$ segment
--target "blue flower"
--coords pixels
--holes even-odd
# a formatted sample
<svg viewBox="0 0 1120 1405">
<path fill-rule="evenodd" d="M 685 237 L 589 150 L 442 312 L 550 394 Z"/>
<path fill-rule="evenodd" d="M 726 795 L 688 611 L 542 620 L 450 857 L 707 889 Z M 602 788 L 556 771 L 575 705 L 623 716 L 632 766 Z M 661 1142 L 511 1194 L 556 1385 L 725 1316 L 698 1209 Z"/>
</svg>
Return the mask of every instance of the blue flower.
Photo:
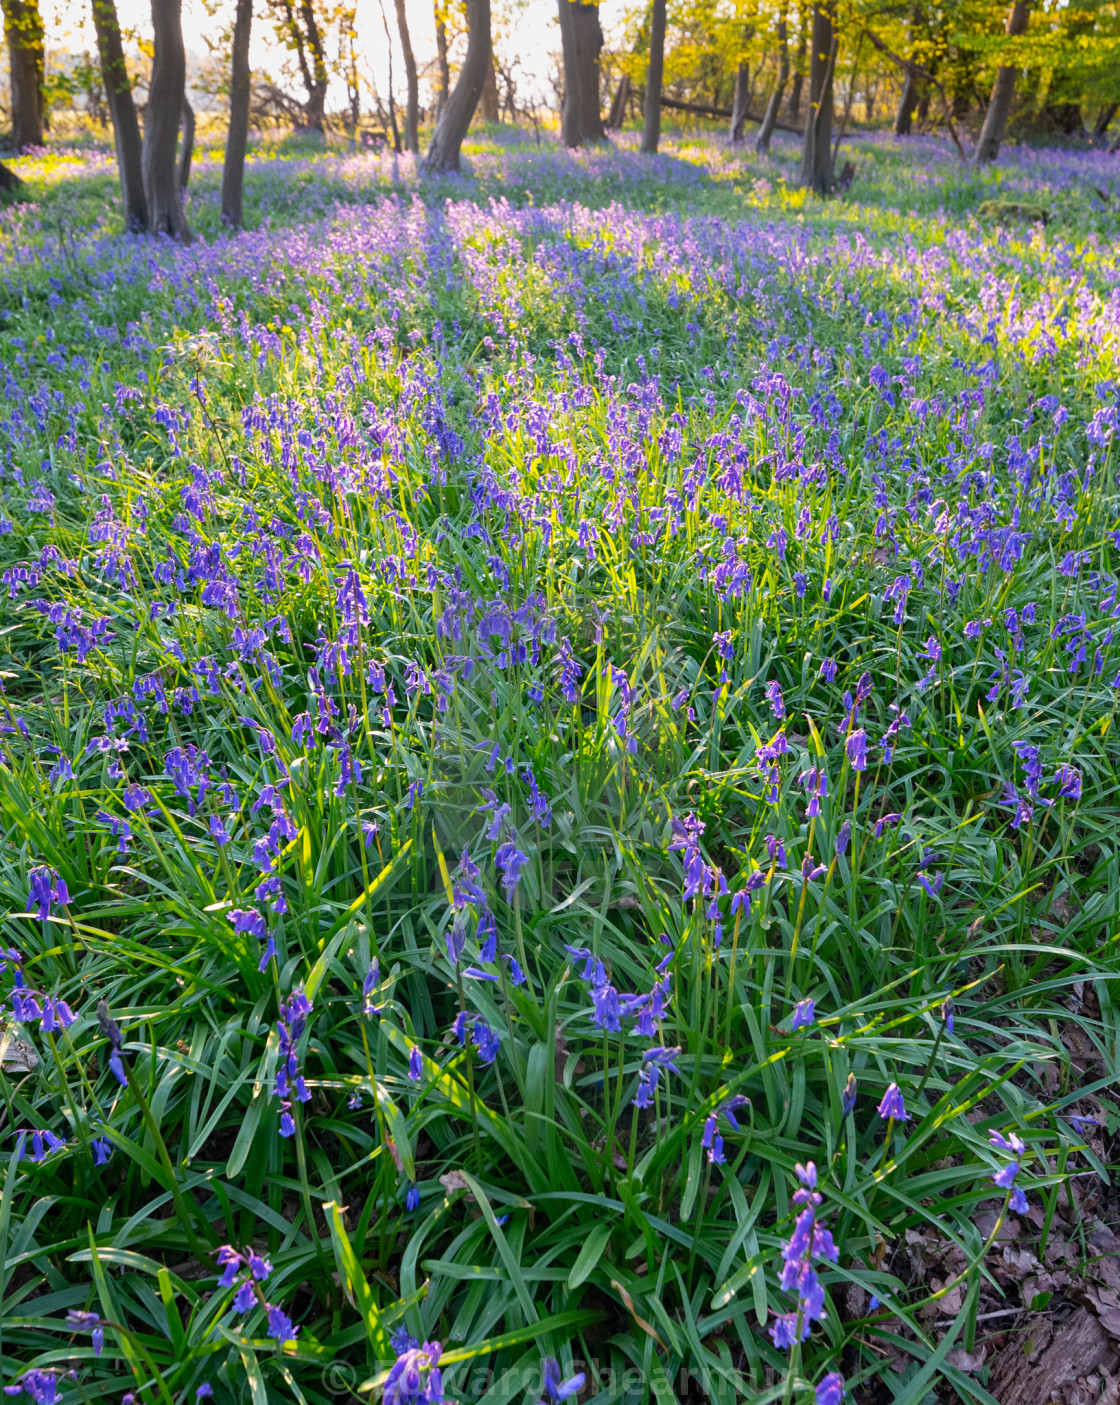
<svg viewBox="0 0 1120 1405">
<path fill-rule="evenodd" d="M 423 1073 L 423 1061 L 421 1051 L 418 1046 L 413 1045 L 410 1050 L 409 1056 L 408 1075 L 412 1081 L 420 1081 Z"/>
<path fill-rule="evenodd" d="M 907 1120 L 910 1116 L 906 1110 L 902 1093 L 897 1084 L 893 1082 L 888 1086 L 877 1110 L 881 1119 Z"/>
<path fill-rule="evenodd" d="M 518 884 L 521 869 L 529 862 L 529 856 L 518 849 L 514 840 L 508 840 L 500 846 L 495 856 L 496 867 L 501 871 L 501 882 L 507 900 L 511 899 Z"/>
<path fill-rule="evenodd" d="M 100 1356 L 104 1343 L 104 1330 L 98 1313 L 73 1309 L 67 1313 L 67 1324 L 78 1330 L 91 1332 L 94 1356 Z"/>
<path fill-rule="evenodd" d="M 815 1003 L 811 997 L 803 1000 L 796 1005 L 791 1018 L 790 1027 L 792 1031 L 811 1026 L 815 1019 Z"/>
<path fill-rule="evenodd" d="M 414 1211 L 419 1208 L 421 1197 L 419 1188 L 415 1183 L 411 1183 L 406 1194 L 406 1208 L 410 1211 Z"/>
<path fill-rule="evenodd" d="M 845 1393 L 844 1377 L 838 1372 L 832 1372 L 825 1376 L 817 1386 L 815 1390 L 815 1405 L 839 1405 Z"/>
<path fill-rule="evenodd" d="M 853 1112 L 856 1104 L 858 1092 L 858 1084 L 854 1075 L 849 1072 L 842 1097 L 842 1116 L 846 1118 Z"/>
<path fill-rule="evenodd" d="M 443 1397 L 441 1375 L 438 1365 L 442 1349 L 440 1343 L 435 1341 L 408 1347 L 400 1354 L 388 1373 L 383 1390 L 382 1405 L 441 1405 Z"/>
<path fill-rule="evenodd" d="M 862 772 L 866 769 L 867 761 L 867 739 L 865 729 L 859 728 L 852 732 L 847 738 L 845 745 L 846 755 L 853 768 L 856 772 Z"/>
<path fill-rule="evenodd" d="M 266 1304 L 268 1327 L 268 1334 L 280 1343 L 292 1340 L 296 1337 L 298 1330 L 293 1324 L 289 1316 L 278 1306 Z"/>
<path fill-rule="evenodd" d="M 542 1362 L 542 1405 L 553 1405 L 574 1395 L 583 1387 L 586 1378 L 584 1373 L 578 1373 L 563 1381 L 561 1370 L 557 1361 L 553 1358 L 545 1358 Z"/>
</svg>

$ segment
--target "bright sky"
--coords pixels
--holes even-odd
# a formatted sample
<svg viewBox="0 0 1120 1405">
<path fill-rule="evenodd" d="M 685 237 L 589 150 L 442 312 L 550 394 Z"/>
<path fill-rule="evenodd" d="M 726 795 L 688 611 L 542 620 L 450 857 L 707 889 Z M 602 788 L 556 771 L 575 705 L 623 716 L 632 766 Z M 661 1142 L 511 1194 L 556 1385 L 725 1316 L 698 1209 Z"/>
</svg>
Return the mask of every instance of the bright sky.
<svg viewBox="0 0 1120 1405">
<path fill-rule="evenodd" d="M 560 47 L 555 0 L 494 0 L 496 37 L 503 27 L 512 38 L 498 44 L 506 57 L 515 42 L 520 69 L 518 88 L 539 101 L 552 101 L 550 74 Z M 78 51 L 95 46 L 89 0 L 41 0 L 49 46 Z M 208 54 L 205 36 L 214 36 L 233 19 L 234 0 L 183 0 L 184 35 L 192 68 Z M 385 37 L 379 0 L 357 0 L 360 60 L 370 69 L 383 99 L 387 88 L 388 68 Z M 434 65 L 436 55 L 433 8 L 429 0 L 406 0 L 413 49 L 422 75 L 426 64 Z M 265 11 L 265 0 L 255 0 L 251 63 L 256 67 L 277 70 L 280 58 Z M 116 0 L 122 28 L 150 32 L 150 0 Z M 397 35 L 393 0 L 383 0 L 393 42 L 394 87 L 398 98 L 403 94 L 403 67 Z M 607 31 L 612 18 L 621 18 L 621 0 L 609 0 L 603 7 L 602 22 Z M 331 92 L 329 105 L 340 106 L 344 94 Z M 212 19 L 207 8 L 217 11 Z"/>
</svg>

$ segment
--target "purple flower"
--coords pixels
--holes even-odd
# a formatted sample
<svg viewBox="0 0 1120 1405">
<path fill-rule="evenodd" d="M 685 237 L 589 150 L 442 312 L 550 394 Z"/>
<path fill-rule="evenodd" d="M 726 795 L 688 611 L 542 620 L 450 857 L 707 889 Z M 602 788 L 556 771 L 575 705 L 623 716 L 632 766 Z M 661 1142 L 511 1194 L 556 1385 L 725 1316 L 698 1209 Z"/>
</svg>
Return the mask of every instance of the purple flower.
<svg viewBox="0 0 1120 1405">
<path fill-rule="evenodd" d="M 777 681 L 771 681 L 765 687 L 765 696 L 771 707 L 775 718 L 780 721 L 786 717 L 786 710 L 780 686 Z"/>
<path fill-rule="evenodd" d="M 39 866 L 29 871 L 29 883 L 28 906 L 37 905 L 37 914 L 40 921 L 46 921 L 49 916 L 52 905 L 67 906 L 70 900 L 66 883 L 59 876 L 56 871 L 46 866 Z"/>
<path fill-rule="evenodd" d="M 292 1340 L 296 1337 L 298 1330 L 293 1324 L 289 1316 L 278 1306 L 266 1304 L 268 1334 L 280 1343 Z"/>
<path fill-rule="evenodd" d="M 815 1016 L 815 1006 L 814 1001 L 811 997 L 803 1000 L 795 1006 L 790 1024 L 791 1031 L 811 1026 L 814 1022 Z"/>
<path fill-rule="evenodd" d="M 92 1345 L 95 1356 L 100 1356 L 104 1342 L 104 1332 L 99 1315 L 94 1312 L 72 1309 L 67 1314 L 67 1324 L 80 1331 L 90 1331 L 92 1338 Z"/>
<path fill-rule="evenodd" d="M 867 761 L 867 740 L 866 733 L 862 727 L 852 732 L 847 738 L 845 745 L 846 755 L 853 768 L 856 772 L 862 772 L 866 769 Z"/>
<path fill-rule="evenodd" d="M 516 843 L 511 840 L 500 845 L 495 856 L 495 864 L 501 872 L 501 882 L 507 901 L 512 898 L 518 883 L 521 869 L 529 862 L 529 856 L 517 848 Z"/>
<path fill-rule="evenodd" d="M 419 1208 L 421 1197 L 418 1186 L 414 1183 L 410 1183 L 406 1196 L 406 1207 L 411 1213 Z"/>
<path fill-rule="evenodd" d="M 375 957 L 371 962 L 364 978 L 362 987 L 363 1005 L 362 1009 L 365 1016 L 370 1017 L 382 1007 L 373 1004 L 373 992 L 380 981 L 379 964 Z"/>
<path fill-rule="evenodd" d="M 1082 786 L 1082 776 L 1079 770 L 1067 764 L 1060 765 L 1055 774 L 1054 780 L 1060 787 L 1058 794 L 1060 798 L 1068 798 L 1077 802 L 1081 800 Z"/>
<path fill-rule="evenodd" d="M 854 1074 L 850 1073 L 847 1078 L 842 1098 L 842 1116 L 846 1118 L 854 1111 L 858 1094 L 858 1085 Z"/>
<path fill-rule="evenodd" d="M 414 1045 L 410 1048 L 408 1068 L 408 1076 L 413 1081 L 421 1081 L 423 1070 L 423 1063 L 421 1051 L 418 1046 Z"/>
<path fill-rule="evenodd" d="M 901 1121 L 908 1120 L 909 1116 L 906 1110 L 902 1093 L 897 1084 L 892 1082 L 888 1087 L 877 1109 L 879 1117 L 883 1119 L 892 1119 Z"/>
<path fill-rule="evenodd" d="M 438 1365 L 442 1349 L 440 1343 L 434 1341 L 408 1347 L 400 1354 L 388 1373 L 383 1389 L 382 1405 L 439 1405 L 443 1398 L 441 1375 Z"/>
<path fill-rule="evenodd" d="M 844 1377 L 838 1372 L 832 1372 L 825 1376 L 817 1386 L 815 1390 L 815 1405 L 839 1405 L 845 1393 Z"/>
<path fill-rule="evenodd" d="M 846 853 L 849 846 L 851 831 L 851 821 L 845 820 L 838 831 L 835 839 L 834 848 L 837 859 L 841 857 Z"/>
<path fill-rule="evenodd" d="M 541 1405 L 554 1405 L 576 1394 L 583 1387 L 586 1378 L 584 1373 L 579 1373 L 563 1381 L 559 1363 L 554 1358 L 545 1358 L 542 1362 L 542 1397 Z"/>
</svg>

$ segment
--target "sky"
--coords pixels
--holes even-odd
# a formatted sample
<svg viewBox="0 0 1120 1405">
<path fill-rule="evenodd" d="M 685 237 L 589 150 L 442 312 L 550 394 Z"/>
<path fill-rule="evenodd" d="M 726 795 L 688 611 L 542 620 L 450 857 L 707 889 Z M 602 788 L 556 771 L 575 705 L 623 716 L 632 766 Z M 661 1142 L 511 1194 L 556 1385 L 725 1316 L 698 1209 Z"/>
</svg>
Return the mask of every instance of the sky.
<svg viewBox="0 0 1120 1405">
<path fill-rule="evenodd" d="M 511 37 L 500 47 L 507 52 L 516 44 L 519 73 L 518 85 L 534 102 L 546 104 L 552 101 L 551 73 L 560 47 L 555 0 L 493 0 L 496 36 L 504 28 Z M 76 52 L 95 47 L 89 0 L 41 0 L 49 47 Z M 183 0 L 183 27 L 191 70 L 207 56 L 206 35 L 214 36 L 233 19 L 234 0 Z M 389 80 L 385 34 L 378 0 L 357 0 L 359 52 L 384 97 Z M 433 7 L 429 0 L 405 0 L 412 42 L 420 72 L 429 64 L 434 70 L 436 52 Z M 250 62 L 255 67 L 277 71 L 281 54 L 272 36 L 272 26 L 263 13 L 266 0 L 256 0 Z M 150 32 L 150 0 L 116 0 L 122 28 Z M 383 0 L 393 42 L 394 89 L 398 98 L 403 94 L 403 67 L 396 30 L 393 0 Z M 621 17 L 620 0 L 602 5 L 603 30 L 608 30 L 613 10 Z M 327 106 L 341 107 L 344 93 L 331 91 Z M 422 80 L 421 101 L 426 100 Z"/>
</svg>

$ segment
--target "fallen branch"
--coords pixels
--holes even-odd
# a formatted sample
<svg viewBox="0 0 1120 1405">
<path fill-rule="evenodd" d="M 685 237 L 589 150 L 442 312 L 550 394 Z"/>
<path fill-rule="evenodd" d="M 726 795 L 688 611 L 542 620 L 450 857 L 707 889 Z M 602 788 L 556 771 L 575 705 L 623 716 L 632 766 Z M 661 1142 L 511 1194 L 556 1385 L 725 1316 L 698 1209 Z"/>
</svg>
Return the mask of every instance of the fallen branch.
<svg viewBox="0 0 1120 1405">
<path fill-rule="evenodd" d="M 732 115 L 730 109 L 707 104 L 693 103 L 662 96 L 661 107 L 697 115 L 716 118 L 729 119 Z M 775 128 L 802 137 L 803 129 L 783 122 L 775 122 Z M 743 121 L 761 125 L 764 116 L 746 112 Z M 859 132 L 846 133 L 846 140 L 859 139 L 863 134 Z M 643 91 L 636 90 L 637 96 L 644 102 L 645 95 Z"/>
<path fill-rule="evenodd" d="M 923 78 L 934 86 L 940 95 L 943 108 L 946 127 L 962 162 L 967 166 L 968 160 L 952 121 L 951 108 L 945 88 L 932 72 L 913 61 L 904 59 L 893 51 L 871 30 L 865 28 L 863 33 L 880 53 L 903 69 Z"/>
</svg>

